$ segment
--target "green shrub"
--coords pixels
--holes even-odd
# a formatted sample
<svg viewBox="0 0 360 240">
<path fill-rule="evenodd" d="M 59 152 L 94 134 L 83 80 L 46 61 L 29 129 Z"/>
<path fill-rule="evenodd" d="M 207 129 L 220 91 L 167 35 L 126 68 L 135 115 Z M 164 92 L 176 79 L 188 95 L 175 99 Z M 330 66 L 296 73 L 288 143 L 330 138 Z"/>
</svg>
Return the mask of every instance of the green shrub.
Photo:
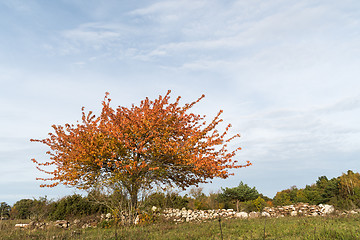
<svg viewBox="0 0 360 240">
<path fill-rule="evenodd" d="M 252 201 L 257 211 L 257 212 L 261 212 L 263 210 L 266 205 L 266 201 L 262 198 L 259 196 L 258 198 Z"/>
<path fill-rule="evenodd" d="M 155 192 L 146 197 L 143 203 L 144 207 L 148 209 L 149 209 L 153 206 L 164 209 L 165 208 L 176 208 L 180 209 L 187 206 L 187 205 L 189 201 L 187 197 L 183 197 L 178 194 L 179 193 L 171 192 L 166 192 L 168 193 L 160 192 Z"/>
<path fill-rule="evenodd" d="M 107 211 L 107 208 L 100 204 L 95 204 L 97 203 L 92 202 L 78 194 L 73 194 L 75 195 L 67 196 L 51 204 L 51 208 L 49 216 L 49 220 L 57 220 L 73 218 L 98 213 L 103 213 Z"/>
</svg>

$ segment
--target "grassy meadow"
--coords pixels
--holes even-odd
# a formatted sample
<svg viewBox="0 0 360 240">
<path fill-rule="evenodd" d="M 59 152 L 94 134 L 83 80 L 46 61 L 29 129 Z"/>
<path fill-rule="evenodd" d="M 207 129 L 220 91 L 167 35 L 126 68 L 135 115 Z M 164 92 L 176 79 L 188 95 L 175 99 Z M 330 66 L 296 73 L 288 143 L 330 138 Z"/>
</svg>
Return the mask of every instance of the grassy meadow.
<svg viewBox="0 0 360 240">
<path fill-rule="evenodd" d="M 265 218 L 241 220 L 235 219 L 221 220 L 221 228 L 218 220 L 216 220 L 200 223 L 183 223 L 177 224 L 170 222 L 160 222 L 153 224 L 129 227 L 107 228 L 109 229 L 100 228 L 76 229 L 72 228 L 68 229 L 49 228 L 44 230 L 38 229 L 15 229 L 14 224 L 21 222 L 10 220 L 1 222 L 0 230 L 0 239 L 12 240 L 19 239 L 23 240 L 30 239 L 91 239 L 134 239 L 139 240 L 144 239 L 152 239 L 156 240 L 167 239 L 187 239 L 185 240 L 195 239 L 289 239 L 360 239 L 360 216 L 355 215 L 353 216 L 306 217 Z"/>
</svg>

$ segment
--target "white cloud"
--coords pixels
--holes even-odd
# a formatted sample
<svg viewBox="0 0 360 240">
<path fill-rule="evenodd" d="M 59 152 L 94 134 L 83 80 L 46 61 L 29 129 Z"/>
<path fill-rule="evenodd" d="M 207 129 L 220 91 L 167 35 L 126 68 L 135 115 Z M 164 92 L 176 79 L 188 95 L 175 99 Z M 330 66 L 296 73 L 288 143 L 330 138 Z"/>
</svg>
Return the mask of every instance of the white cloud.
<svg viewBox="0 0 360 240">
<path fill-rule="evenodd" d="M 233 124 L 233 131 L 243 134 L 238 144 L 245 148 L 239 152 L 238 160 L 253 160 L 254 166 L 241 172 L 241 176 L 222 183 L 227 184 L 240 180 L 249 181 L 273 192 L 281 189 L 267 185 L 270 179 L 274 179 L 274 185 L 289 181 L 289 185 L 298 185 L 289 178 L 298 174 L 296 179 L 311 184 L 297 170 L 307 173 L 306 177 L 314 177 L 318 174 L 335 173 L 346 167 L 355 166 L 359 151 L 359 82 L 360 26 L 357 1 L 286 1 L 282 0 L 262 1 L 185 1 L 134 2 L 125 4 L 111 3 L 83 3 L 51 4 L 60 8 L 57 15 L 48 19 L 53 8 L 45 5 L 35 11 L 31 4 L 28 12 L 20 10 L 10 19 L 17 19 L 14 25 L 22 27 L 9 29 L 25 39 L 30 35 L 32 41 L 24 41 L 20 49 L 6 33 L 0 38 L 2 54 L 0 58 L 0 79 L 2 86 L 0 90 L 1 125 L 0 154 L 6 158 L 19 149 L 19 155 L 13 156 L 17 164 L 29 158 L 28 145 L 20 139 L 42 137 L 51 130 L 49 125 L 75 121 L 79 118 L 81 106 L 97 111 L 106 90 L 111 92 L 114 104 L 128 106 L 147 96 L 154 98 L 172 88 L 174 95 L 182 95 L 184 102 L 190 101 L 205 92 L 206 98 L 194 110 L 211 116 L 223 108 L 225 121 Z M 23 169 L 23 180 L 36 175 L 36 168 Z M 16 14 L 32 14 L 38 16 L 27 22 Z M 344 155 L 343 166 L 336 161 Z M 313 170 L 316 160 L 321 167 Z M 11 177 L 7 171 L 0 174 Z"/>
<path fill-rule="evenodd" d="M 136 9 L 128 13 L 131 15 L 139 15 L 143 16 L 150 15 L 154 15 L 159 16 L 159 15 L 172 16 L 177 16 L 173 13 L 180 14 L 181 14 L 181 12 L 192 10 L 196 10 L 200 8 L 205 6 L 206 2 L 207 1 L 199 0 L 188 0 L 184 1 L 161 1 L 148 6 L 148 7 Z M 184 11 L 179 11 L 181 9 Z M 169 15 L 169 11 L 171 14 Z M 170 17 L 173 18 L 175 17 Z"/>
</svg>

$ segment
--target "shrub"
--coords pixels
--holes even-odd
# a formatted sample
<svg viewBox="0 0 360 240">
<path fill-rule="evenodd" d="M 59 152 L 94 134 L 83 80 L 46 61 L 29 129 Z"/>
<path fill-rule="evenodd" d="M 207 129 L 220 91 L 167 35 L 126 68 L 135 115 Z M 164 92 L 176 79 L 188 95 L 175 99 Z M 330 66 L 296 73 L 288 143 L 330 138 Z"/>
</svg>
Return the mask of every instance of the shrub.
<svg viewBox="0 0 360 240">
<path fill-rule="evenodd" d="M 266 205 L 266 201 L 262 198 L 259 196 L 257 199 L 253 200 L 253 203 L 256 208 L 257 211 L 260 212 L 263 210 Z"/>
<path fill-rule="evenodd" d="M 160 192 L 155 192 L 146 197 L 143 203 L 143 204 L 146 209 L 150 209 L 153 205 L 159 208 L 176 208 L 180 209 L 187 206 L 187 205 L 189 201 L 187 197 L 186 196 L 182 197 L 178 193 L 172 192 L 166 192 L 168 193 Z"/>
<path fill-rule="evenodd" d="M 106 207 L 100 204 L 94 203 L 85 198 L 77 194 L 67 196 L 51 204 L 51 208 L 49 216 L 50 220 L 56 220 L 73 218 L 88 215 L 99 213 L 103 213 L 107 211 Z"/>
</svg>

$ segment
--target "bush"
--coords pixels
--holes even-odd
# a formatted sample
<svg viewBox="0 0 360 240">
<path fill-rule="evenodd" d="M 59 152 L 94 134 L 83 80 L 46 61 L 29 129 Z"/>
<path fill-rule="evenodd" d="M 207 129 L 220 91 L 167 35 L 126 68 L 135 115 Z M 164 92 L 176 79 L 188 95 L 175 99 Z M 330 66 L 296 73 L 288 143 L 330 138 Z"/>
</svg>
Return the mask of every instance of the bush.
<svg viewBox="0 0 360 240">
<path fill-rule="evenodd" d="M 57 220 L 66 219 L 85 216 L 86 215 L 90 215 L 98 213 L 105 213 L 107 210 L 107 208 L 100 204 L 94 203 L 85 198 L 77 194 L 73 194 L 75 195 L 67 196 L 51 204 L 49 218 L 51 220 Z"/>
<path fill-rule="evenodd" d="M 180 209 L 187 206 L 187 205 L 189 201 L 187 197 L 183 197 L 178 194 L 179 193 L 171 192 L 164 193 L 162 192 L 155 192 L 146 197 L 143 203 L 144 207 L 146 208 L 150 208 L 153 206 L 155 206 L 159 208 L 175 208 Z"/>
<path fill-rule="evenodd" d="M 205 210 L 210 208 L 210 207 L 207 200 L 208 200 L 208 198 L 203 192 L 203 188 L 199 187 L 195 188 L 191 188 L 189 192 L 191 198 L 187 198 L 189 199 L 189 202 L 187 206 L 189 208 L 199 210 Z"/>
<path fill-rule="evenodd" d="M 267 204 L 266 205 L 266 201 L 263 198 L 259 197 L 258 198 L 252 201 L 255 207 L 258 212 L 261 212 Z"/>
</svg>

